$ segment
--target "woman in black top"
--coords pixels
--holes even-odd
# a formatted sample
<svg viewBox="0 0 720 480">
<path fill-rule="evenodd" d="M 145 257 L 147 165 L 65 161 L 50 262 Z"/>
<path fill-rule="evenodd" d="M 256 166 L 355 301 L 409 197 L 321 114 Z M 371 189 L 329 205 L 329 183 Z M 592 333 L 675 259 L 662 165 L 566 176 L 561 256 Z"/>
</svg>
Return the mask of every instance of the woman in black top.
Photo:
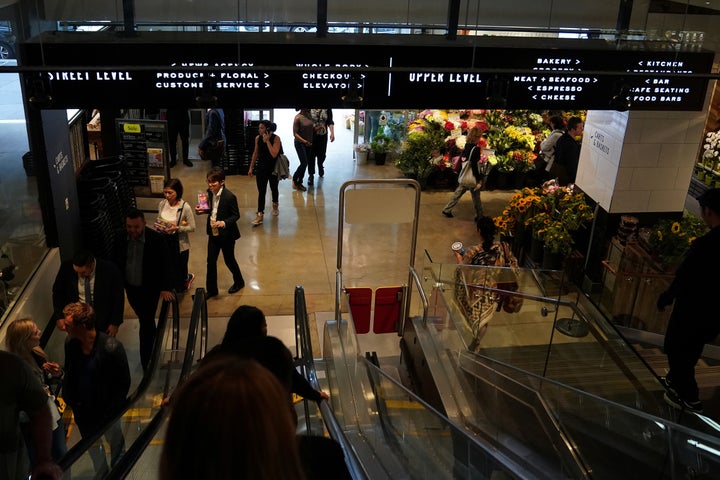
<svg viewBox="0 0 720 480">
<path fill-rule="evenodd" d="M 251 223 L 255 226 L 262 224 L 263 220 L 267 187 L 268 183 L 270 184 L 273 206 L 272 214 L 275 216 L 279 215 L 278 206 L 279 195 L 278 188 L 278 184 L 279 180 L 278 176 L 273 174 L 276 160 L 282 149 L 281 140 L 274 132 L 276 129 L 276 124 L 267 120 L 261 120 L 258 127 L 258 134 L 255 139 L 255 145 L 248 174 L 251 178 L 255 174 L 258 193 L 258 207 L 256 217 Z"/>
</svg>

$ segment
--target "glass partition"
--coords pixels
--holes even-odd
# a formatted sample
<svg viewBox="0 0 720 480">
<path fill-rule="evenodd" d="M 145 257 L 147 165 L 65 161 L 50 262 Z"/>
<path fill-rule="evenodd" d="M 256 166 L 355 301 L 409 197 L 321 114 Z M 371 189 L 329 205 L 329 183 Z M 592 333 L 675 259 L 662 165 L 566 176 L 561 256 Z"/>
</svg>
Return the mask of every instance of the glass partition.
<svg viewBox="0 0 720 480">
<path fill-rule="evenodd" d="M 460 356 L 460 367 L 475 378 L 473 386 L 480 405 L 477 412 L 485 412 L 481 421 L 494 424 L 497 430 L 504 432 L 505 437 L 521 438 L 526 446 L 546 457 L 554 458 L 557 454 L 551 445 L 565 444 L 567 448 L 566 459 L 573 458 L 596 478 L 680 478 L 690 472 L 699 472 L 711 478 L 720 472 L 720 441 L 717 436 L 717 424 L 704 433 L 633 408 L 613 402 L 559 383 L 488 359 L 465 353 Z"/>
</svg>

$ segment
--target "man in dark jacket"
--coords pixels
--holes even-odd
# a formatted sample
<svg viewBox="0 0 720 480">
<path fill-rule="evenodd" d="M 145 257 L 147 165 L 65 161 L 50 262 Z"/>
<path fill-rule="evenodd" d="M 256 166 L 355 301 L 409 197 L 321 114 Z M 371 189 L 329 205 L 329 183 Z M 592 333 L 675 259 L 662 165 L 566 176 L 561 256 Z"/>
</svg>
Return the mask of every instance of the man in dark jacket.
<svg viewBox="0 0 720 480">
<path fill-rule="evenodd" d="M 65 357 L 63 395 L 66 402 L 72 408 L 75 422 L 82 436 L 86 437 L 95 433 L 109 420 L 121 411 L 125 404 L 131 381 L 127 357 L 123 346 L 118 340 L 95 329 L 95 314 L 92 307 L 84 303 L 78 302 L 67 305 L 64 310 L 66 330 L 69 338 L 65 345 Z M 110 446 L 111 466 L 115 464 L 124 451 L 124 438 L 120 424 L 117 422 L 105 432 L 105 436 Z M 105 453 L 96 445 L 89 450 L 97 478 L 108 471 Z"/>
<path fill-rule="evenodd" d="M 720 290 L 720 278 L 717 274 L 720 269 L 720 199 L 720 189 L 716 188 L 707 191 L 698 198 L 702 219 L 711 231 L 694 241 L 677 271 L 669 288 L 658 297 L 657 306 L 660 311 L 674 303 L 665 336 L 664 347 L 668 359 L 669 369 L 667 376 L 660 379 L 666 388 L 665 401 L 676 408 L 701 413 L 703 408 L 699 398 L 699 391 L 695 376 L 695 366 L 700 358 L 705 344 L 714 340 L 720 333 L 720 324 L 712 310 L 708 308 L 708 302 L 712 301 Z"/>
<path fill-rule="evenodd" d="M 206 286 L 207 299 L 218 295 L 217 272 L 217 260 L 221 251 L 225 264 L 233 276 L 233 283 L 228 292 L 232 294 L 245 287 L 245 283 L 234 253 L 236 239 L 240 239 L 240 233 L 237 225 L 240 215 L 236 196 L 225 187 L 225 174 L 223 169 L 219 167 L 214 167 L 207 173 L 209 210 L 205 211 L 196 208 L 196 214 L 207 214 L 206 231 L 208 235 Z"/>
<path fill-rule="evenodd" d="M 584 123 L 580 117 L 572 117 L 568 120 L 567 127 L 567 131 L 559 137 L 555 145 L 554 152 L 554 161 L 549 171 L 552 178 L 557 178 L 559 185 L 566 186 L 575 182 L 578 166 L 581 146 L 576 137 L 581 136 L 584 129 Z"/>
<path fill-rule="evenodd" d="M 65 306 L 71 303 L 81 301 L 94 307 L 96 317 L 96 330 L 106 333 L 110 336 L 116 336 L 120 325 L 123 321 L 125 298 L 122 275 L 116 266 L 112 262 L 101 259 L 96 259 L 92 253 L 85 249 L 76 253 L 71 261 L 63 262 L 56 276 L 53 286 L 52 293 L 54 315 L 58 328 L 64 331 L 64 317 L 63 310 Z"/>
<path fill-rule="evenodd" d="M 116 263 L 123 274 L 125 282 L 125 291 L 130 305 L 138 317 L 139 322 L 140 354 L 142 367 L 146 370 L 151 357 L 156 334 L 156 324 L 155 319 L 159 299 L 171 301 L 175 298 L 172 291 L 175 279 L 173 273 L 175 269 L 171 264 L 170 252 L 163 235 L 147 227 L 143 212 L 137 209 L 132 209 L 126 215 L 126 235 L 117 244 L 121 247 L 116 256 Z"/>
</svg>

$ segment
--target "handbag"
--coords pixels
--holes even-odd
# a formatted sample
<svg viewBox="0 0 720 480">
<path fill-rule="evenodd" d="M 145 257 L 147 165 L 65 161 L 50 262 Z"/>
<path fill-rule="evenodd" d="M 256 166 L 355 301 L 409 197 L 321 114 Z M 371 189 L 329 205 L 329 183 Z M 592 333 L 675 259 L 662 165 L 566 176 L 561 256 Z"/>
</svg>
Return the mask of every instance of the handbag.
<svg viewBox="0 0 720 480">
<path fill-rule="evenodd" d="M 205 149 L 200 150 L 200 156 L 202 160 L 217 160 L 221 159 L 224 155 L 225 151 L 225 142 L 222 138 L 217 140 L 210 140 L 206 145 Z"/>
<path fill-rule="evenodd" d="M 466 188 L 474 188 L 478 184 L 478 180 L 474 176 L 471 165 L 472 154 L 476 147 L 474 146 L 471 151 L 466 161 L 462 163 L 462 167 L 459 174 L 458 179 L 459 185 Z"/>
<path fill-rule="evenodd" d="M 496 293 L 497 311 L 501 309 L 507 313 L 517 313 L 521 308 L 524 300 L 522 296 L 498 292 Z M 496 289 L 503 290 L 510 292 L 516 292 L 519 288 L 516 271 L 506 271 L 502 272 L 508 276 L 496 282 Z M 506 243 L 502 242 L 505 263 L 505 267 L 511 267 L 510 256 L 512 255 Z"/>
</svg>

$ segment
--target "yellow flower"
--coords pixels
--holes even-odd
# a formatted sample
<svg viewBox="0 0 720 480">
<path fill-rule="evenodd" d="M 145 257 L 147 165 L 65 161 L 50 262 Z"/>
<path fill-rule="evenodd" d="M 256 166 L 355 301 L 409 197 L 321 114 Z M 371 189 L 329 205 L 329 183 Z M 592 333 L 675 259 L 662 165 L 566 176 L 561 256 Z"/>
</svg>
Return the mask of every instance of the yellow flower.
<svg viewBox="0 0 720 480">
<path fill-rule="evenodd" d="M 671 231 L 676 234 L 680 232 L 680 227 L 681 229 L 679 222 L 674 222 L 671 227 Z"/>
</svg>

